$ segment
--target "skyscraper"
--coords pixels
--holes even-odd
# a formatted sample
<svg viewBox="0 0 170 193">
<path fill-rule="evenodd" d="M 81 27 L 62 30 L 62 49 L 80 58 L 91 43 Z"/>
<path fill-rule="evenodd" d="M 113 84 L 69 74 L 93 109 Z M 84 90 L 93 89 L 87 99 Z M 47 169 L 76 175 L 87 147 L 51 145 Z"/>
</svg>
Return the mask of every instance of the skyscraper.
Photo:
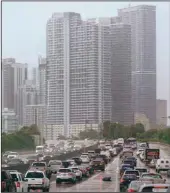
<svg viewBox="0 0 170 193">
<path fill-rule="evenodd" d="M 108 45 L 110 41 L 109 36 L 109 27 L 100 26 L 95 19 L 93 20 L 82 21 L 80 14 L 68 12 L 70 13 L 56 13 L 47 21 L 47 64 L 46 68 L 47 102 L 47 124 L 58 125 L 64 124 L 65 135 L 69 135 L 69 129 L 71 124 L 84 124 L 88 123 L 93 124 L 97 124 L 105 120 L 110 120 L 111 116 L 111 107 L 110 70 L 110 48 Z"/>
<path fill-rule="evenodd" d="M 27 80 L 23 83 L 24 84 L 20 86 L 17 91 L 17 107 L 16 111 L 18 116 L 19 123 L 22 127 L 26 121 L 27 117 L 26 110 L 26 105 L 37 105 L 38 101 L 38 94 L 36 85 L 35 84 L 34 85 L 32 80 Z"/>
<path fill-rule="evenodd" d="M 7 58 L 2 60 L 2 80 L 3 104 L 4 108 L 14 109 L 16 113 L 16 100 L 17 102 L 16 96 L 18 88 L 20 87 L 27 78 L 27 64 L 20 63 L 16 63 L 15 59 L 11 58 Z"/>
<path fill-rule="evenodd" d="M 110 29 L 111 37 L 111 70 L 111 77 L 112 82 L 111 86 L 112 92 L 112 121 L 114 122 L 118 122 L 122 124 L 127 125 L 133 124 L 134 120 L 134 116 L 132 106 L 132 102 L 131 81 L 131 26 L 126 24 L 119 23 L 117 24 L 111 25 Z"/>
<path fill-rule="evenodd" d="M 39 104 L 44 104 L 45 106 L 46 102 L 46 58 L 41 58 L 43 57 L 39 56 L 38 61 L 39 65 L 38 69 L 39 85 Z"/>
<path fill-rule="evenodd" d="M 131 25 L 131 46 L 132 52 L 131 56 L 132 64 L 132 89 L 133 105 L 135 113 L 143 113 L 150 119 L 151 125 L 155 125 L 156 121 L 156 7 L 148 5 L 140 5 L 138 6 L 125 8 L 118 11 L 118 15 L 121 19 L 123 23 Z"/>
</svg>

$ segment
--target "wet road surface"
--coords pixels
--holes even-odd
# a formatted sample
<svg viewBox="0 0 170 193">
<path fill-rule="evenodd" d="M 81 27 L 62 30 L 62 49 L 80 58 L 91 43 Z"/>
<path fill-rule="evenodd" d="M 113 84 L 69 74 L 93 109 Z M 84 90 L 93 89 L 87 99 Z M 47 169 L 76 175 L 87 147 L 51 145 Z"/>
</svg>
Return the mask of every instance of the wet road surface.
<svg viewBox="0 0 170 193">
<path fill-rule="evenodd" d="M 108 164 L 105 171 L 104 172 L 96 171 L 96 173 L 91 177 L 87 179 L 85 179 L 81 182 L 79 182 L 73 185 L 71 184 L 66 184 L 64 183 L 60 185 L 56 184 L 55 179 L 55 175 L 53 175 L 51 179 L 51 183 L 50 192 L 120 192 L 119 185 L 120 178 L 119 177 L 119 170 L 120 162 L 119 157 L 115 157 L 112 162 Z M 165 157 L 170 156 L 170 152 L 168 148 L 169 147 L 165 147 L 161 146 L 154 144 L 156 145 L 151 145 L 151 148 L 160 148 L 160 153 L 161 157 Z M 112 181 L 108 182 L 106 182 L 102 181 L 102 178 L 107 175 L 112 177 Z M 167 181 L 167 183 L 170 183 L 170 178 L 168 179 L 166 174 L 161 173 L 163 176 Z M 138 165 L 136 166 L 145 166 L 144 163 L 142 163 L 138 158 Z M 150 171 L 156 171 L 151 169 Z"/>
</svg>

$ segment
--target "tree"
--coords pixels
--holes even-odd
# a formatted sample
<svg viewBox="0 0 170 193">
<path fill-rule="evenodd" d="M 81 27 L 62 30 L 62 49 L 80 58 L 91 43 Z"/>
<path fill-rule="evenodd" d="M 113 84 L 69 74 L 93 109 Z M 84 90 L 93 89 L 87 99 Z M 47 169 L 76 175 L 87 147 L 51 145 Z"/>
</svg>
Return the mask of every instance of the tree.
<svg viewBox="0 0 170 193">
<path fill-rule="evenodd" d="M 110 126 L 111 122 L 110 121 L 107 121 L 103 122 L 103 136 L 104 138 L 108 138 L 109 136 L 110 130 Z"/>
<path fill-rule="evenodd" d="M 99 138 L 99 133 L 95 130 L 91 129 L 87 129 L 89 130 L 81 131 L 79 134 L 80 139 L 84 139 L 88 138 L 91 139 L 95 139 Z"/>
</svg>

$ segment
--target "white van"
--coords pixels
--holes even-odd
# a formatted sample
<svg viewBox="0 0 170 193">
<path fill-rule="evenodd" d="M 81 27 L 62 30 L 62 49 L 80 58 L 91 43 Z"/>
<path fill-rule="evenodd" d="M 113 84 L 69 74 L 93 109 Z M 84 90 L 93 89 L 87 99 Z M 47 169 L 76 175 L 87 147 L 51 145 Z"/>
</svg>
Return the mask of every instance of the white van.
<svg viewBox="0 0 170 193">
<path fill-rule="evenodd" d="M 36 154 L 42 154 L 44 151 L 44 146 L 36 146 Z"/>
<path fill-rule="evenodd" d="M 160 158 L 162 159 L 158 159 L 156 163 L 156 172 L 159 173 L 161 171 L 166 171 L 170 170 L 170 158 Z"/>
</svg>

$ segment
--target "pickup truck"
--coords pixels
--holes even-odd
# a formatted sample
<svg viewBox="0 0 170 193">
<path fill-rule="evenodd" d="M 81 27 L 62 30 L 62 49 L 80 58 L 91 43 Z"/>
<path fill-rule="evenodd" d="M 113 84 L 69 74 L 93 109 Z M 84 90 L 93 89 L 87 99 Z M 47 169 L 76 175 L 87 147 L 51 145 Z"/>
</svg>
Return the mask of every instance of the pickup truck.
<svg viewBox="0 0 170 193">
<path fill-rule="evenodd" d="M 49 167 L 48 167 L 46 162 L 33 162 L 31 165 L 30 170 L 35 170 L 44 171 L 46 175 L 50 180 L 52 173 Z"/>
<path fill-rule="evenodd" d="M 24 180 L 27 181 L 28 187 L 28 193 L 30 190 L 34 190 L 39 189 L 43 190 L 43 192 L 48 192 L 50 187 L 50 182 L 46 175 L 44 171 L 40 171 L 36 170 L 38 171 L 32 170 L 30 170 L 26 172 Z"/>
</svg>

